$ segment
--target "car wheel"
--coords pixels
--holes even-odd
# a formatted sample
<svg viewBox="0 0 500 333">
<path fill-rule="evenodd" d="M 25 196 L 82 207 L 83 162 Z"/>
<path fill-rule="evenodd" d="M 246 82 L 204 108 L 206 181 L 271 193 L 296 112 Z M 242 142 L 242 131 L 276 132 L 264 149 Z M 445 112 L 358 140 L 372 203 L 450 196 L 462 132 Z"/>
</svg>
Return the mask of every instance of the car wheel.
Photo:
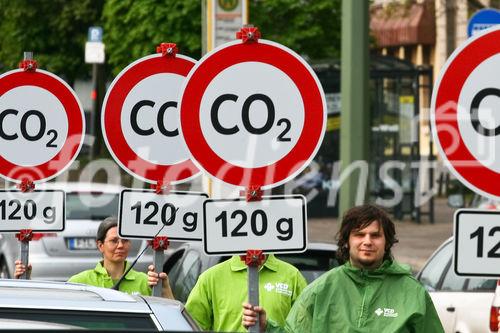
<svg viewBox="0 0 500 333">
<path fill-rule="evenodd" d="M 2 259 L 4 258 L 0 259 L 0 278 L 5 279 L 6 279 L 10 278 L 10 274 L 6 263 L 5 260 L 6 259 Z"/>
</svg>

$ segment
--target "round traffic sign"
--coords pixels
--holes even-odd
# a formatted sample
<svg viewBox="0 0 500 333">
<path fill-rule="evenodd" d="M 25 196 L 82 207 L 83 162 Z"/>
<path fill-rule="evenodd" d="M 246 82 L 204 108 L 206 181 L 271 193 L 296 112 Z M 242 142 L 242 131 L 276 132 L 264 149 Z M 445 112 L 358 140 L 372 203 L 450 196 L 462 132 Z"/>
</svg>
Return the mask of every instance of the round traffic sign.
<svg viewBox="0 0 500 333">
<path fill-rule="evenodd" d="M 0 76 L 0 175 L 7 180 L 19 183 L 24 180 L 39 182 L 48 180 L 63 172 L 76 157 L 83 143 L 85 128 L 84 112 L 77 97 L 71 88 L 60 78 L 49 72 L 38 69 L 32 73 L 20 69 L 10 71 Z"/>
<path fill-rule="evenodd" d="M 319 148 L 324 134 L 326 121 L 326 103 L 320 83 L 310 66 L 295 52 L 279 44 L 264 39 L 254 43 L 232 42 L 222 45 L 204 56 L 190 72 L 182 90 L 180 110 L 182 131 L 194 162 L 211 176 L 236 186 L 257 186 L 268 188 L 284 183 L 297 175 L 312 159 Z"/>
<path fill-rule="evenodd" d="M 500 156 L 498 152 L 500 148 L 500 101 L 500 29 L 497 28 L 477 35 L 469 39 L 450 56 L 443 68 L 433 90 L 431 110 L 431 121 L 434 138 L 440 153 L 455 176 L 471 189 L 479 193 L 500 200 L 500 188 L 497 184 L 500 180 Z"/>
<path fill-rule="evenodd" d="M 118 164 L 131 175 L 149 183 L 166 182 L 174 184 L 189 180 L 200 172 L 189 158 L 189 153 L 179 129 L 177 102 L 181 86 L 190 69 L 194 66 L 195 60 L 182 55 L 170 56 L 155 54 L 137 60 L 125 68 L 113 81 L 105 97 L 102 112 L 102 127 L 104 139 L 109 151 Z"/>
</svg>

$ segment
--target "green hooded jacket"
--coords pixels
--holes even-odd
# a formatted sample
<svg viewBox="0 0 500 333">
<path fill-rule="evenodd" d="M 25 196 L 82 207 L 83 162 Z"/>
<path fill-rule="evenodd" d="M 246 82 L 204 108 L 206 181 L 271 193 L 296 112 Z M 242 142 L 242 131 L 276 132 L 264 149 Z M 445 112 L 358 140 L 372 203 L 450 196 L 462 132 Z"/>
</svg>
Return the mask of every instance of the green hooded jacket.
<svg viewBox="0 0 500 333">
<path fill-rule="evenodd" d="M 269 316 L 267 332 L 319 332 L 366 333 L 380 332 L 389 333 L 440 333 L 444 331 L 431 299 L 424 287 L 411 275 L 409 269 L 391 261 L 386 261 L 377 269 L 372 271 L 362 270 L 354 267 L 347 263 L 326 273 L 307 287 L 298 299 L 287 317 L 284 330 Z"/>
</svg>

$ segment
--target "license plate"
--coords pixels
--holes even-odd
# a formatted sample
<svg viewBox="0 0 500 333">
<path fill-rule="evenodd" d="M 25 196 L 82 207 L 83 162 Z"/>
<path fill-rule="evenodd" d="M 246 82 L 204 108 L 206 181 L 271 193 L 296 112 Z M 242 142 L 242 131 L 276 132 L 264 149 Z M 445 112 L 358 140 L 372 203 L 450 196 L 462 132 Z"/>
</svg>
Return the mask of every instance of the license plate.
<svg viewBox="0 0 500 333">
<path fill-rule="evenodd" d="M 67 246 L 69 250 L 95 250 L 97 249 L 96 244 L 96 239 L 94 238 L 68 238 L 67 241 Z"/>
</svg>

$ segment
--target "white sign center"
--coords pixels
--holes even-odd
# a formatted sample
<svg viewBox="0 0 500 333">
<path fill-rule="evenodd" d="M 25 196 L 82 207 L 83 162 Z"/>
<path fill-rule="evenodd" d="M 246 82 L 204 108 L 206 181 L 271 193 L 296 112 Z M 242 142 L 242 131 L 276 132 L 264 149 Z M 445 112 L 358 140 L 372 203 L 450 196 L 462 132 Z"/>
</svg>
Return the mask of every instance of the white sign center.
<svg viewBox="0 0 500 333">
<path fill-rule="evenodd" d="M 474 98 L 482 91 L 491 88 L 498 88 L 498 79 L 500 76 L 500 55 L 497 54 L 482 62 L 469 76 L 463 85 L 458 104 L 457 113 L 457 117 L 461 136 L 465 144 L 473 156 L 482 164 L 486 167 L 500 174 L 500 160 L 497 153 L 500 148 L 500 135 L 483 135 L 479 134 L 480 130 L 488 131 L 500 127 L 500 89 L 498 95 L 490 94 L 483 97 L 479 102 L 476 118 L 478 122 L 478 130 L 473 125 L 473 121 L 474 116 L 472 110 Z"/>
<path fill-rule="evenodd" d="M 59 152 L 66 141 L 68 130 L 68 119 L 64 107 L 57 97 L 45 89 L 34 86 L 19 86 L 0 96 L 0 149 L 3 158 L 14 164 L 27 167 L 43 164 L 53 159 Z"/>
<path fill-rule="evenodd" d="M 295 145 L 302 131 L 304 124 L 304 105 L 300 92 L 288 75 L 274 66 L 259 62 L 253 62 L 249 61 L 230 66 L 222 71 L 211 81 L 204 94 L 201 102 L 200 117 L 200 123 L 203 134 L 208 144 L 222 159 L 240 167 L 253 168 L 271 165 L 288 154 Z"/>
<path fill-rule="evenodd" d="M 179 122 L 177 103 L 180 88 L 185 78 L 183 76 L 171 73 L 163 73 L 149 76 L 138 83 L 126 97 L 121 114 L 121 125 L 125 139 L 134 152 L 143 159 L 155 164 L 171 165 L 180 163 L 189 159 L 189 153 L 183 138 L 178 134 Z M 167 151 L 164 147 L 177 147 Z"/>
</svg>

